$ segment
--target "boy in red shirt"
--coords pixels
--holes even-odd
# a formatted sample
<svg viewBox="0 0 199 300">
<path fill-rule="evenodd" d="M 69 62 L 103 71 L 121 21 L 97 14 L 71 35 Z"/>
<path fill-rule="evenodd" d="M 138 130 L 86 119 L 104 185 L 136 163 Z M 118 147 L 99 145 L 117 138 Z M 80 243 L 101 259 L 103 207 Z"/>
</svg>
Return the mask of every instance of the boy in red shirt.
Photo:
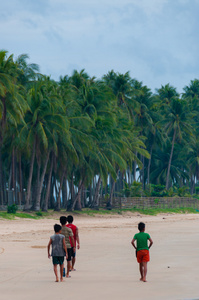
<svg viewBox="0 0 199 300">
<path fill-rule="evenodd" d="M 75 243 L 75 248 L 76 246 L 76 241 L 77 243 L 77 249 L 80 249 L 80 241 L 79 236 L 78 227 L 71 223 L 73 223 L 73 216 L 71 215 L 70 214 L 67 218 L 67 220 L 68 224 L 66 226 L 71 229 L 72 229 L 74 239 Z M 77 252 L 73 251 L 72 256 L 72 262 L 71 271 L 75 271 L 74 267 L 76 259 L 76 253 Z M 70 239 L 70 241 L 72 247 L 72 242 Z"/>
<path fill-rule="evenodd" d="M 141 276 L 140 280 L 144 282 L 146 282 L 147 268 L 147 264 L 150 259 L 149 254 L 149 250 L 153 243 L 153 242 L 149 234 L 147 233 L 145 233 L 145 224 L 141 222 L 138 224 L 138 228 L 140 232 L 134 235 L 134 237 L 131 243 L 132 245 L 136 250 L 136 252 L 137 260 L 139 264 L 139 268 Z M 137 246 L 135 245 L 135 241 L 137 241 Z M 148 247 L 148 239 L 150 243 Z"/>
</svg>

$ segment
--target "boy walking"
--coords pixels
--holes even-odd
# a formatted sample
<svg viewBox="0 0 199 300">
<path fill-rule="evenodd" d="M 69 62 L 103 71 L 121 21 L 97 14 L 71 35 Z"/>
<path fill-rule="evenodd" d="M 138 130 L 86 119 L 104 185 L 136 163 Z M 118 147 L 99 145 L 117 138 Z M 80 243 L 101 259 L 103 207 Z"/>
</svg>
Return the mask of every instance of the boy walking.
<svg viewBox="0 0 199 300">
<path fill-rule="evenodd" d="M 72 276 L 69 276 L 69 272 L 71 268 L 71 261 L 73 253 L 75 253 L 76 249 L 75 248 L 75 243 L 72 230 L 66 226 L 67 220 L 66 216 L 61 216 L 60 218 L 60 222 L 62 226 L 61 230 L 61 234 L 63 234 L 65 238 L 65 241 L 67 249 L 68 256 L 67 261 L 67 270 L 66 277 L 68 278 Z"/>
<path fill-rule="evenodd" d="M 147 268 L 147 264 L 150 259 L 149 253 L 149 249 L 150 249 L 153 243 L 153 242 L 149 234 L 147 233 L 145 233 L 145 224 L 141 222 L 138 225 L 138 229 L 140 232 L 134 235 L 134 237 L 131 243 L 132 245 L 136 250 L 136 252 L 137 260 L 139 264 L 139 268 L 141 276 L 140 280 L 144 282 L 146 282 Z M 149 246 L 148 243 L 148 239 L 149 241 Z M 136 240 L 136 244 L 135 246 L 135 242 Z"/>
<path fill-rule="evenodd" d="M 70 214 L 67 218 L 67 220 L 68 224 L 66 226 L 72 230 L 74 238 L 74 242 L 75 248 L 76 250 L 76 242 L 77 244 L 77 249 L 80 249 L 80 243 L 78 227 L 73 224 L 73 216 L 71 215 Z M 74 267 L 76 260 L 76 251 L 72 251 L 72 262 L 71 271 L 76 271 L 76 269 Z M 71 248 L 73 246 L 72 241 L 70 237 Z"/>
<path fill-rule="evenodd" d="M 61 235 L 61 227 L 59 224 L 55 224 L 54 227 L 55 234 L 54 235 L 50 237 L 50 240 L 47 247 L 48 253 L 48 257 L 49 259 L 51 255 L 54 268 L 54 272 L 56 277 L 56 282 L 59 282 L 58 272 L 57 267 L 57 265 L 60 265 L 60 280 L 62 283 L 63 279 L 63 273 L 64 261 L 64 257 L 65 255 L 67 259 L 67 250 L 65 242 L 65 238 L 64 235 Z M 52 252 L 50 256 L 50 247 L 52 244 Z"/>
</svg>

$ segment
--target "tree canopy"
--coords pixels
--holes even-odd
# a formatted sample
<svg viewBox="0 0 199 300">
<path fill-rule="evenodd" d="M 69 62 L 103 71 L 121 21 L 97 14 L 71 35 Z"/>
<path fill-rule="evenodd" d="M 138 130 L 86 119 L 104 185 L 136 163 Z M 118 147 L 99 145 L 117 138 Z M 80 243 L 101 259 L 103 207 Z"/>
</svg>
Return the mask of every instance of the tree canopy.
<svg viewBox="0 0 199 300">
<path fill-rule="evenodd" d="M 197 192 L 199 176 L 199 153 L 198 149 L 199 117 L 199 79 L 193 79 L 184 89 L 183 93 L 179 94 L 175 88 L 169 84 L 156 89 L 155 93 L 142 83 L 130 76 L 129 72 L 122 74 L 112 70 L 99 79 L 89 76 L 84 69 L 79 72 L 75 70 L 71 76 L 66 75 L 56 82 L 48 76 L 39 73 L 39 67 L 35 64 L 27 64 L 28 56 L 24 54 L 20 55 L 16 60 L 5 51 L 0 51 L 0 203 L 5 205 L 9 189 L 13 191 L 19 204 L 24 204 L 24 209 L 46 210 L 50 208 L 59 210 L 62 206 L 68 210 L 79 209 L 86 206 L 98 207 L 100 197 L 111 207 L 113 196 L 137 195 L 141 192 L 147 194 L 154 186 L 163 185 L 166 193 L 185 187 L 192 194 Z"/>
</svg>

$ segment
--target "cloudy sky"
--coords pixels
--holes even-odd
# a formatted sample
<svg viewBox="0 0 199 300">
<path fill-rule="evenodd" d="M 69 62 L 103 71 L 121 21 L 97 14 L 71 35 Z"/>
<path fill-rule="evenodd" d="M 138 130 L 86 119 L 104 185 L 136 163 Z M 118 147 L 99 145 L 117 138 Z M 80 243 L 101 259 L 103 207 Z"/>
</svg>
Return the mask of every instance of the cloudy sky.
<svg viewBox="0 0 199 300">
<path fill-rule="evenodd" d="M 0 49 L 8 50 L 9 54 L 14 54 L 15 58 L 22 53 L 28 54 L 30 58 L 29 62 L 39 64 L 41 73 L 48 75 L 53 79 L 58 80 L 60 75 L 71 75 L 74 69 L 80 70 L 84 69 L 91 76 L 101 77 L 112 69 L 116 72 L 124 73 L 130 71 L 131 77 L 141 81 L 153 90 L 169 83 L 175 87 L 180 93 L 185 85 L 189 85 L 191 80 L 199 77 L 199 0 L 8 0 L 0 0 Z"/>
</svg>

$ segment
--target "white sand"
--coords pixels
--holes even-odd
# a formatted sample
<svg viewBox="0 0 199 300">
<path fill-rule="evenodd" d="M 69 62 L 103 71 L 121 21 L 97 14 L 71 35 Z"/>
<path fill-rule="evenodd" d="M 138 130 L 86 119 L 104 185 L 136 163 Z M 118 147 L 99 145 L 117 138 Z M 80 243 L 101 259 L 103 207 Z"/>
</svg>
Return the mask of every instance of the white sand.
<svg viewBox="0 0 199 300">
<path fill-rule="evenodd" d="M 199 299 L 199 215 L 171 215 L 145 216 L 126 214 L 125 216 L 99 217 L 75 217 L 75 224 L 79 227 L 81 244 L 81 248 L 77 253 L 76 272 L 72 272 L 72 277 L 56 284 L 51 261 L 47 257 L 46 247 L 50 237 L 53 233 L 53 225 L 59 221 L 55 219 L 31 220 L 18 220 L 10 221 L 0 220 L 0 299 L 28 300 L 59 299 L 85 300 L 92 299 L 96 300 L 101 299 L 127 300 L 134 299 L 138 300 L 191 299 Z M 146 222 L 146 230 L 152 237 L 154 244 L 150 250 L 151 260 L 148 267 L 147 283 L 140 282 L 138 268 L 134 251 L 130 243 L 140 221 Z"/>
</svg>

